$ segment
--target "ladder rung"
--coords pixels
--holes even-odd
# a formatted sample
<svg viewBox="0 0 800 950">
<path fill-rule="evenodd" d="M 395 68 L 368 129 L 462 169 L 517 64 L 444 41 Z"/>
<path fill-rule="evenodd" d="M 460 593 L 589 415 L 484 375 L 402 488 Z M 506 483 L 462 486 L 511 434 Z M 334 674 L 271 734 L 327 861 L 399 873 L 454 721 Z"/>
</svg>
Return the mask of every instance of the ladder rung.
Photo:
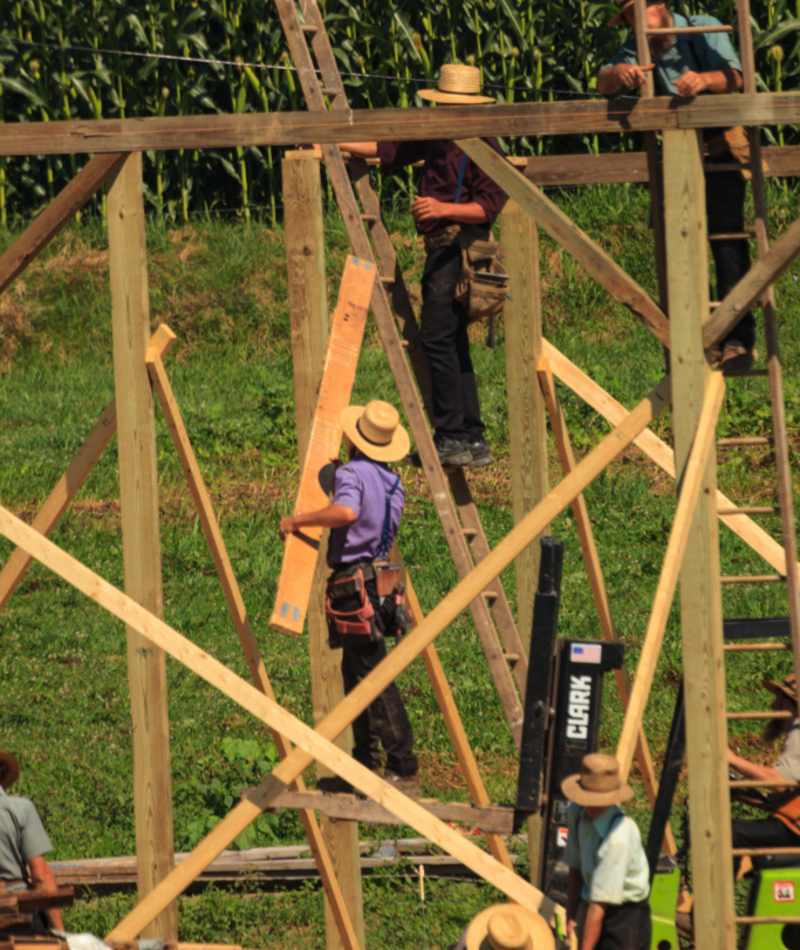
<svg viewBox="0 0 800 950">
<path fill-rule="evenodd" d="M 770 788 L 791 788 L 800 787 L 800 782 L 789 780 L 750 780 L 742 779 L 740 780 L 732 780 L 729 784 L 730 788 L 735 789 Z M 740 853 L 749 853 L 761 851 L 771 854 L 780 852 L 783 849 L 777 849 L 766 848 L 762 849 L 734 849 L 740 851 Z"/>
<path fill-rule="evenodd" d="M 765 583 L 786 582 L 786 575 L 731 575 L 720 577 L 721 584 Z"/>
<path fill-rule="evenodd" d="M 468 527 L 462 527 L 462 533 L 465 537 L 469 539 L 475 537 L 478 532 L 476 528 Z M 407 341 L 402 341 L 406 342 L 407 345 Z"/>
<path fill-rule="evenodd" d="M 728 721 L 769 720 L 795 718 L 796 712 L 770 710 L 761 712 L 757 711 L 739 712 L 730 712 L 726 714 Z"/>
<path fill-rule="evenodd" d="M 731 33 L 735 32 L 735 26 L 720 24 L 715 26 L 673 27 L 653 28 L 644 30 L 645 36 L 664 35 L 693 34 L 716 33 Z"/>
<path fill-rule="evenodd" d="M 303 24 L 301 28 L 303 33 L 307 35 L 311 36 L 315 35 L 318 31 L 318 27 L 312 24 Z"/>
<path fill-rule="evenodd" d="M 733 437 L 718 439 L 716 443 L 718 448 L 722 447 L 745 446 L 768 445 L 772 444 L 772 439 L 765 437 L 748 437 L 738 438 Z"/>
<path fill-rule="evenodd" d="M 504 655 L 504 657 L 508 663 L 512 665 L 518 663 L 520 658 L 519 654 L 512 653 L 508 653 Z"/>
<path fill-rule="evenodd" d="M 385 276 L 381 276 L 381 282 L 386 286 L 393 285 L 396 281 L 394 277 Z"/>
<path fill-rule="evenodd" d="M 498 595 L 497 591 L 491 590 L 484 590 L 482 593 L 485 599 L 491 602 L 497 599 L 499 595 Z"/>
<path fill-rule="evenodd" d="M 791 650 L 791 644 L 774 641 L 760 643 L 730 644 L 723 645 L 726 652 L 757 652 L 780 651 Z"/>
<path fill-rule="evenodd" d="M 721 508 L 717 510 L 717 515 L 741 515 L 780 514 L 780 508 L 773 506 L 759 506 L 749 507 L 744 506 L 733 508 Z"/>
<path fill-rule="evenodd" d="M 330 98 L 334 98 L 341 94 L 341 90 L 336 88 L 330 87 L 322 87 L 321 92 L 324 96 L 328 96 Z"/>
<path fill-rule="evenodd" d="M 374 214 L 362 214 L 361 217 L 362 221 L 369 224 L 373 224 L 378 221 L 378 217 Z"/>
<path fill-rule="evenodd" d="M 736 916 L 735 923 L 740 925 L 761 924 L 773 924 L 777 925 L 784 924 L 800 923 L 800 916 Z"/>
<path fill-rule="evenodd" d="M 755 238 L 755 232 L 746 231 L 744 232 L 721 233 L 709 234 L 708 237 L 708 241 L 720 241 L 739 240 Z"/>
</svg>

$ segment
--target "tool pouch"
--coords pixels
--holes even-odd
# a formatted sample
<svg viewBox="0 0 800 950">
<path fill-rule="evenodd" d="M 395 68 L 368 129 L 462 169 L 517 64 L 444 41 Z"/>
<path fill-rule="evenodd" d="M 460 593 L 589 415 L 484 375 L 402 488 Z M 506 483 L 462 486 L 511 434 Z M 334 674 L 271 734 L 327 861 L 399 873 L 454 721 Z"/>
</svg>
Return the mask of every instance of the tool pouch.
<svg viewBox="0 0 800 950">
<path fill-rule="evenodd" d="M 466 307 L 469 322 L 492 319 L 502 311 L 508 298 L 509 274 L 501 262 L 501 250 L 489 231 L 489 240 L 476 239 L 467 228 L 462 228 L 459 235 L 459 242 L 462 258 L 461 274 L 453 298 Z"/>
<path fill-rule="evenodd" d="M 398 642 L 407 634 L 414 621 L 412 611 L 406 600 L 404 583 L 397 583 L 382 606 L 382 617 L 385 631 L 387 635 L 396 637 Z"/>
<path fill-rule="evenodd" d="M 776 818 L 783 822 L 794 834 L 800 835 L 800 796 L 794 796 L 777 807 L 772 813 L 772 817 Z"/>
<path fill-rule="evenodd" d="M 375 574 L 375 579 L 378 596 L 382 598 L 387 597 L 392 595 L 401 578 L 402 572 L 401 566 L 390 563 L 388 560 L 383 561 L 377 560 L 373 562 L 373 567 Z"/>
<path fill-rule="evenodd" d="M 332 575 L 327 582 L 326 593 L 326 617 L 329 634 L 329 645 L 334 648 L 352 644 L 372 642 L 380 639 L 382 634 L 376 622 L 375 611 L 369 598 L 362 569 L 358 566 L 351 573 L 339 577 Z"/>
</svg>

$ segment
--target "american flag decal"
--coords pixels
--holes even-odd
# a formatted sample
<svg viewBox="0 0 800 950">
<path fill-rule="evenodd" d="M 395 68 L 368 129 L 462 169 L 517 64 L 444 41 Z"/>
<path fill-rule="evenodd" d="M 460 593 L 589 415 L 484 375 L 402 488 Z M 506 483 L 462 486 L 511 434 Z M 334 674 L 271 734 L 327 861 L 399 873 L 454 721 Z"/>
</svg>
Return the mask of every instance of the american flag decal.
<svg viewBox="0 0 800 950">
<path fill-rule="evenodd" d="M 573 662 L 600 664 L 602 655 L 602 644 L 571 644 L 571 652 L 570 657 Z"/>
</svg>

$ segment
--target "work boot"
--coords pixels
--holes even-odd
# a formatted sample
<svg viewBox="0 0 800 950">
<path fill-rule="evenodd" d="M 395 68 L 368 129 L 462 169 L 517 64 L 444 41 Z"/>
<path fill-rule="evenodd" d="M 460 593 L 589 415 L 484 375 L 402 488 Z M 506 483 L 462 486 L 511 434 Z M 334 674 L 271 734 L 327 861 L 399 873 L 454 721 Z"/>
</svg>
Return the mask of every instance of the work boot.
<svg viewBox="0 0 800 950">
<path fill-rule="evenodd" d="M 751 368 L 756 354 L 752 347 L 746 347 L 737 340 L 730 340 L 723 345 L 719 368 L 724 375 L 745 372 Z"/>
<path fill-rule="evenodd" d="M 415 800 L 421 798 L 421 790 L 419 780 L 417 775 L 403 776 L 389 771 L 385 771 L 383 778 L 389 784 L 409 797 Z"/>
<path fill-rule="evenodd" d="M 482 467 L 487 466 L 493 463 L 494 459 L 489 445 L 483 437 L 477 440 L 467 443 L 469 449 L 471 454 L 471 459 L 469 463 L 465 463 L 470 467 Z"/>
<path fill-rule="evenodd" d="M 449 437 L 438 434 L 434 438 L 434 443 L 437 453 L 439 461 L 442 466 L 462 466 L 470 463 L 472 459 L 472 455 L 469 446 L 465 441 L 453 439 Z"/>
<path fill-rule="evenodd" d="M 354 793 L 354 786 L 346 780 L 340 776 L 335 775 L 317 779 L 317 789 L 325 793 L 337 793 L 350 794 Z"/>
</svg>

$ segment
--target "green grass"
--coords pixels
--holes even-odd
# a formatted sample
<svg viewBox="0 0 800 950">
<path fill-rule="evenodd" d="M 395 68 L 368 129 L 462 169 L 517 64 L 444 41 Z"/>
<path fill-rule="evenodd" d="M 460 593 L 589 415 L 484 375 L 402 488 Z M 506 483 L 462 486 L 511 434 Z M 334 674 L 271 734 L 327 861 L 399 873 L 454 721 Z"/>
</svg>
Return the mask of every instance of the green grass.
<svg viewBox="0 0 800 950">
<path fill-rule="evenodd" d="M 259 226 L 203 224 L 181 229 L 148 228 L 152 326 L 166 320 L 179 337 L 165 364 L 209 489 L 278 700 L 307 723 L 312 722 L 307 641 L 283 638 L 267 630 L 281 553 L 276 527 L 296 492 L 297 464 L 283 234 Z M 0 617 L 3 708 L 0 717 L 0 745 L 20 752 L 23 768 L 20 790 L 37 801 L 60 859 L 134 853 L 125 633 L 121 624 L 42 568 L 34 566 Z M 0 500 L 30 519 L 114 392 L 105 234 L 95 222 L 66 230 L 0 300 L 0 412 L 6 421 L 0 436 Z M 254 783 L 275 761 L 267 728 L 171 660 L 168 666 L 176 847 L 189 848 L 232 806 L 241 786 Z M 674 487 L 654 466 L 632 450 L 594 481 L 585 493 L 619 633 L 628 647 L 628 669 L 635 670 L 674 512 Z M 548 339 L 622 402 L 632 407 L 663 374 L 663 354 L 658 343 L 542 235 L 544 329 Z M 166 426 L 157 414 L 165 620 L 244 677 L 248 673 Z M 266 893 L 245 882 L 233 894 L 219 889 L 181 899 L 181 939 L 230 941 L 250 946 L 319 948 L 325 944 L 322 905 L 316 885 Z M 429 884 L 424 936 L 414 869 L 405 867 L 364 880 L 368 945 L 448 947 L 472 914 L 495 898 L 485 885 L 436 880 Z M 437 646 L 493 801 L 513 800 L 516 763 L 511 741 L 473 624 L 465 613 L 440 636 Z M 607 247 L 635 279 L 654 293 L 646 192 L 634 186 L 609 186 L 555 196 L 578 224 Z M 115 445 L 112 441 L 52 539 L 118 587 L 123 579 Z M 483 347 L 478 328 L 473 353 L 496 466 L 469 477 L 490 544 L 495 546 L 512 526 L 505 385 L 505 344 L 501 322 L 495 349 Z M 408 506 L 399 541 L 423 608 L 429 612 L 458 581 L 427 488 L 415 472 L 405 471 Z M 432 690 L 419 660 L 400 677 L 422 757 L 422 789 L 441 798 L 467 797 Z M 566 543 L 560 633 L 580 637 L 601 636 L 571 511 L 555 520 L 551 532 Z M 665 747 L 681 663 L 679 611 L 674 605 L 644 724 L 657 759 Z M 793 463 L 798 455 L 798 287 L 794 265 L 777 286 Z M 742 656 L 728 662 L 729 705 L 737 710 L 764 707 L 760 678 L 784 674 L 788 657 Z M 726 435 L 762 433 L 768 426 L 764 380 L 731 383 L 719 430 Z M 737 502 L 771 498 L 768 459 L 729 453 L 720 469 L 719 486 Z M 353 400 L 380 394 L 399 403 L 374 326 L 369 325 Z M 724 590 L 725 617 L 785 615 L 785 597 L 780 585 Z M 66 916 L 68 927 L 106 933 L 132 903 L 130 894 L 79 902 Z M 583 455 L 610 427 L 562 386 L 561 395 L 576 454 Z M 293 814 L 265 816 L 238 844 L 247 846 L 302 842 L 302 829 Z M 725 528 L 720 533 L 723 573 L 763 573 L 764 564 Z M 422 269 L 409 218 L 389 222 L 413 295 Z M 327 227 L 329 297 L 334 297 L 348 247 L 338 220 Z M 613 750 L 621 725 L 620 703 L 608 679 L 600 747 Z M 774 188 L 776 224 L 793 214 L 791 197 Z M 732 729 L 745 753 L 759 749 L 751 724 Z M 634 813 L 646 833 L 649 818 L 637 775 Z M 415 834 L 411 829 L 363 829 L 361 838 Z M 550 461 L 552 484 L 560 478 L 554 452 Z M 513 607 L 513 568 L 504 577 Z M 668 438 L 669 414 L 654 427 Z M 0 253 L 15 235 L 0 232 Z M 11 549 L 2 542 L 0 562 Z"/>
</svg>

